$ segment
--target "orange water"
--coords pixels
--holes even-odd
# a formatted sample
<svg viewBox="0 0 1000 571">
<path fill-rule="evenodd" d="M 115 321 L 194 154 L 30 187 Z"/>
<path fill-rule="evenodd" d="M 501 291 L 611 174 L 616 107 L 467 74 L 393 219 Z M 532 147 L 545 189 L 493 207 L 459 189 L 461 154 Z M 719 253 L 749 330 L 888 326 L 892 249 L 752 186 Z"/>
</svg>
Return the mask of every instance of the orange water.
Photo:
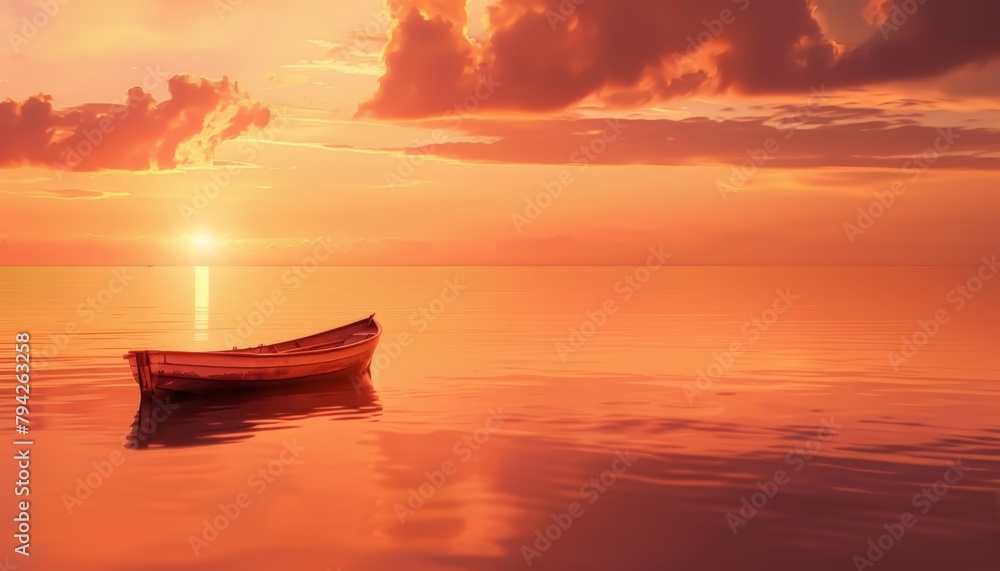
<svg viewBox="0 0 1000 571">
<path fill-rule="evenodd" d="M 1 366 L 12 371 L 14 333 L 32 334 L 31 453 L 31 558 L 11 554 L 15 495 L 4 494 L 9 559 L 21 569 L 278 569 L 327 570 L 479 569 L 780 570 L 855 569 L 860 556 L 908 511 L 917 521 L 875 563 L 876 570 L 996 570 L 1000 559 L 1000 279 L 989 283 L 960 309 L 948 292 L 975 274 L 978 268 L 663 268 L 640 287 L 616 285 L 632 268 L 324 268 L 297 276 L 284 268 L 128 268 L 124 286 L 113 282 L 113 268 L 0 269 L 3 297 Z M 141 348 L 212 350 L 280 341 L 362 318 L 374 311 L 385 328 L 370 394 L 340 385 L 303 393 L 182 400 L 151 432 L 140 450 L 125 447 L 140 399 L 122 353 Z M 900 347 L 943 309 L 949 320 L 895 371 L 887 355 Z M 780 472 L 778 491 L 732 531 L 741 506 Z M 948 475 L 949 463 L 960 459 L 965 473 L 944 493 L 915 503 L 914 495 Z M 14 439 L 12 375 L 4 374 L 0 413 L 8 438 Z M 781 289 L 799 298 L 769 314 Z M 0 463 L 9 490 L 16 476 L 12 459 Z M 572 329 L 583 326 L 589 336 L 571 352 Z M 710 383 L 695 384 L 699 371 L 715 374 Z"/>
</svg>

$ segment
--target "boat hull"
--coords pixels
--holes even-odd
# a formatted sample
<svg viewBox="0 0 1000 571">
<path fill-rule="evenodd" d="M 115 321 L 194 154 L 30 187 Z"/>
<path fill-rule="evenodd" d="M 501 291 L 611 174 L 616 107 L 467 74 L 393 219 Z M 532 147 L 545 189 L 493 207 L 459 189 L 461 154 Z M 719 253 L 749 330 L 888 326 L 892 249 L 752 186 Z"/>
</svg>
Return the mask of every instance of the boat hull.
<svg viewBox="0 0 1000 571">
<path fill-rule="evenodd" d="M 341 378 L 347 379 L 367 372 L 382 330 L 372 317 L 366 320 L 303 339 L 319 342 L 304 347 L 296 345 L 296 341 L 247 349 L 206 353 L 171 351 L 132 351 L 123 357 L 128 360 L 134 376 L 142 392 L 171 391 L 200 394 L 266 388 Z"/>
</svg>

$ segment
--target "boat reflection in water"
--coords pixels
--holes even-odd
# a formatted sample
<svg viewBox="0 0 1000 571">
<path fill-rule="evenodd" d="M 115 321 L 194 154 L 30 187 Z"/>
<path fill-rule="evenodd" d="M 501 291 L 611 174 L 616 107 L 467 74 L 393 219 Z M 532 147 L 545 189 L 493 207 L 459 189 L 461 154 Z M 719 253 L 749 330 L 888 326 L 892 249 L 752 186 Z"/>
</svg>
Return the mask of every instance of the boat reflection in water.
<svg viewBox="0 0 1000 571">
<path fill-rule="evenodd" d="M 127 448 L 136 449 L 224 444 L 252 438 L 258 430 L 275 429 L 275 423 L 327 416 L 331 420 L 359 420 L 377 418 L 383 410 L 368 374 L 341 382 L 320 381 L 291 387 L 225 394 L 197 395 L 169 392 L 142 395 L 126 444 Z"/>
</svg>

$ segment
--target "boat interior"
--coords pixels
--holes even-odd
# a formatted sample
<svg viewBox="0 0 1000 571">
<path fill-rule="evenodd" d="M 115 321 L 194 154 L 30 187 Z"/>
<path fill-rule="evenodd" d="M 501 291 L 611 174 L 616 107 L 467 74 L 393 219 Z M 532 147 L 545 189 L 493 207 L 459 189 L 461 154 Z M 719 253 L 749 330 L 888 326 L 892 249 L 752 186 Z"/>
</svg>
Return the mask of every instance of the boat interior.
<svg viewBox="0 0 1000 571">
<path fill-rule="evenodd" d="M 290 353 L 296 353 L 350 345 L 366 340 L 379 334 L 380 328 L 374 319 L 374 314 L 367 319 L 338 328 L 310 336 L 274 344 L 240 349 L 235 348 L 231 351 L 261 354 Z"/>
</svg>

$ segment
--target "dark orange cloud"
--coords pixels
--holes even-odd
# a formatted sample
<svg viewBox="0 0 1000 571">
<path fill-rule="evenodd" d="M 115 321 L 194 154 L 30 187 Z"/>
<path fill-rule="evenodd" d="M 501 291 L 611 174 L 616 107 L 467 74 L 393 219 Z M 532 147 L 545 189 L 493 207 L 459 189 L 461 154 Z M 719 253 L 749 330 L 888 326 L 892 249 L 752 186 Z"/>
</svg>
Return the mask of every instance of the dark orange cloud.
<svg viewBox="0 0 1000 571">
<path fill-rule="evenodd" d="M 901 169 L 926 167 L 986 170 L 1000 169 L 1000 131 L 987 128 L 958 127 L 943 129 L 918 123 L 913 113 L 823 105 L 806 108 L 773 106 L 774 116 L 736 118 L 722 121 L 699 117 L 680 120 L 652 119 L 546 119 L 518 120 L 487 118 L 469 118 L 461 125 L 461 134 L 476 138 L 480 142 L 458 141 L 404 149 L 416 155 L 429 154 L 466 161 L 531 164 L 608 164 L 689 165 L 754 163 L 759 167 L 794 168 L 841 167 Z M 432 127 L 442 120 L 426 121 Z"/>
<path fill-rule="evenodd" d="M 921 0 L 872 0 L 865 9 L 870 39 L 858 46 L 845 46 L 826 36 L 815 16 L 813 0 L 544 0 L 500 0 L 489 8 L 490 38 L 481 43 L 466 36 L 465 0 L 393 0 L 393 13 L 397 21 L 384 55 L 387 70 L 375 95 L 358 110 L 378 117 L 407 118 L 440 115 L 460 105 L 460 110 L 497 109 L 542 110 L 563 108 L 592 96 L 614 105 L 632 105 L 704 91 L 736 90 L 758 93 L 809 91 L 809 87 L 841 88 L 895 80 L 933 77 L 970 63 L 986 60 L 1000 54 L 1000 36 L 991 27 L 1000 17 L 1000 5 L 994 0 L 955 0 L 948 2 Z M 480 86 L 485 80 L 500 87 L 487 93 Z"/>
<path fill-rule="evenodd" d="M 245 133 L 252 127 L 265 127 L 270 119 L 269 110 L 261 104 L 248 98 L 235 83 L 226 78 L 216 81 L 203 78 L 198 80 L 186 75 L 178 75 L 169 80 L 170 99 L 158 103 L 140 87 L 131 88 L 123 104 L 92 104 L 64 110 L 54 109 L 50 97 L 43 94 L 18 102 L 8 99 L 0 103 L 0 168 L 33 165 L 50 166 L 58 171 L 91 171 L 105 169 L 139 170 L 168 169 L 181 165 L 197 163 L 211 158 L 221 143 Z"/>
</svg>

